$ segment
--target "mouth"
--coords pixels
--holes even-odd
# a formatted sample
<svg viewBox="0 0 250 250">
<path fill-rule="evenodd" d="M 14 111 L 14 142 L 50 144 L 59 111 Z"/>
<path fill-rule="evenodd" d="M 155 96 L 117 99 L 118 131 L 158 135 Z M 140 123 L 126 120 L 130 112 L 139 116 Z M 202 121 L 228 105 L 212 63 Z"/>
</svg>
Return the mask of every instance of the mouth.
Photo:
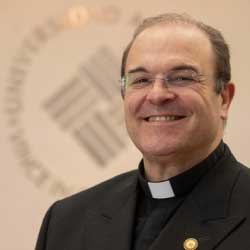
<svg viewBox="0 0 250 250">
<path fill-rule="evenodd" d="M 150 116 L 145 118 L 144 120 L 148 122 L 171 122 L 180 120 L 186 118 L 186 116 L 176 115 L 168 115 L 164 116 Z"/>
</svg>

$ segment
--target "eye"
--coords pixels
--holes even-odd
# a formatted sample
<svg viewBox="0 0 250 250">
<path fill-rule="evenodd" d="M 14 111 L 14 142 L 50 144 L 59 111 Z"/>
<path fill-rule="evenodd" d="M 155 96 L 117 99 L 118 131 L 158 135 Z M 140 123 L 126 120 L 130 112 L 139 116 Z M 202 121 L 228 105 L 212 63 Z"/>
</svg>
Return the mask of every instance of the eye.
<svg viewBox="0 0 250 250">
<path fill-rule="evenodd" d="M 132 84 L 142 84 L 147 83 L 151 80 L 150 79 L 145 77 L 140 77 L 142 78 L 137 78 L 133 79 Z"/>
<path fill-rule="evenodd" d="M 129 86 L 132 87 L 140 87 L 148 85 L 152 82 L 150 75 L 138 73 L 133 73 L 128 76 L 128 80 L 127 84 L 128 88 Z"/>
<path fill-rule="evenodd" d="M 194 71 L 186 70 L 181 70 L 179 71 L 174 71 L 169 74 L 167 78 L 168 78 L 168 81 L 170 84 L 184 86 L 182 85 L 187 85 L 195 83 L 197 80 L 197 75 Z"/>
<path fill-rule="evenodd" d="M 194 81 L 194 80 L 193 76 L 182 75 L 184 76 L 180 75 L 182 76 L 177 76 L 175 79 L 175 80 L 180 81 Z"/>
</svg>

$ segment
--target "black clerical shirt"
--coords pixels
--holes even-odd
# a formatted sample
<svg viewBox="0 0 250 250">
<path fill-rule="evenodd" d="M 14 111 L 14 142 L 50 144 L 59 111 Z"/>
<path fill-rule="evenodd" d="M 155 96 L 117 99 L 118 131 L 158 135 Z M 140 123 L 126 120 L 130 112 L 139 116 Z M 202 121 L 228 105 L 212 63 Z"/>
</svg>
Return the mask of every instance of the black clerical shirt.
<svg viewBox="0 0 250 250">
<path fill-rule="evenodd" d="M 186 197 L 205 174 L 214 166 L 224 153 L 224 144 L 222 141 L 217 148 L 204 160 L 190 169 L 176 176 L 171 178 L 167 181 L 163 181 L 161 187 L 165 185 L 168 189 L 166 192 L 166 198 L 158 198 L 160 197 L 164 197 L 164 190 L 160 190 L 161 195 L 157 195 L 158 189 L 154 190 L 154 184 L 148 182 L 145 178 L 143 161 L 140 161 L 138 175 L 138 194 L 135 218 L 135 227 L 133 241 L 133 250 L 147 250 L 157 238 L 160 234 L 163 228 L 167 225 L 168 221 L 172 218 Z"/>
</svg>

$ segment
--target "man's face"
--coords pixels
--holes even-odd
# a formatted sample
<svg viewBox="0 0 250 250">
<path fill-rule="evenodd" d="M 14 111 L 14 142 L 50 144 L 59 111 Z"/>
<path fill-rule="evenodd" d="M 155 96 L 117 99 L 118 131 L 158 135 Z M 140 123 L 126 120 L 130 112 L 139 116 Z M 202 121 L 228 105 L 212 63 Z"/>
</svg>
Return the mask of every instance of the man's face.
<svg viewBox="0 0 250 250">
<path fill-rule="evenodd" d="M 158 79 L 147 90 L 139 89 L 126 92 L 124 99 L 125 119 L 128 132 L 132 140 L 145 157 L 153 157 L 174 155 L 178 154 L 182 156 L 186 155 L 192 158 L 194 153 L 205 151 L 209 153 L 215 148 L 221 139 L 223 134 L 223 120 L 226 119 L 229 106 L 233 93 L 231 95 L 225 90 L 225 95 L 215 93 L 215 59 L 210 42 L 204 33 L 197 28 L 190 25 L 172 24 L 162 24 L 154 26 L 143 31 L 136 39 L 128 55 L 127 62 L 125 69 L 126 73 L 133 71 L 145 71 L 150 73 L 159 78 L 165 75 L 171 70 L 179 68 L 192 68 L 198 73 L 203 75 L 204 80 L 202 83 L 198 83 L 184 87 L 169 88 L 165 86 L 163 81 Z"/>
</svg>

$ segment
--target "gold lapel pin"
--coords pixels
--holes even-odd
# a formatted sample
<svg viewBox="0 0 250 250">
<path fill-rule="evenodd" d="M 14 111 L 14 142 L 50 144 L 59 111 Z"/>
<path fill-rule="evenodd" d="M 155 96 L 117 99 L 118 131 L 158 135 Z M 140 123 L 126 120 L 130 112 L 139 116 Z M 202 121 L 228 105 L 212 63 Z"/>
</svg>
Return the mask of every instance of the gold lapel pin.
<svg viewBox="0 0 250 250">
<path fill-rule="evenodd" d="M 194 250 L 198 248 L 198 241 L 196 239 L 192 238 L 189 238 L 185 240 L 183 244 L 184 249 L 187 250 Z"/>
</svg>

